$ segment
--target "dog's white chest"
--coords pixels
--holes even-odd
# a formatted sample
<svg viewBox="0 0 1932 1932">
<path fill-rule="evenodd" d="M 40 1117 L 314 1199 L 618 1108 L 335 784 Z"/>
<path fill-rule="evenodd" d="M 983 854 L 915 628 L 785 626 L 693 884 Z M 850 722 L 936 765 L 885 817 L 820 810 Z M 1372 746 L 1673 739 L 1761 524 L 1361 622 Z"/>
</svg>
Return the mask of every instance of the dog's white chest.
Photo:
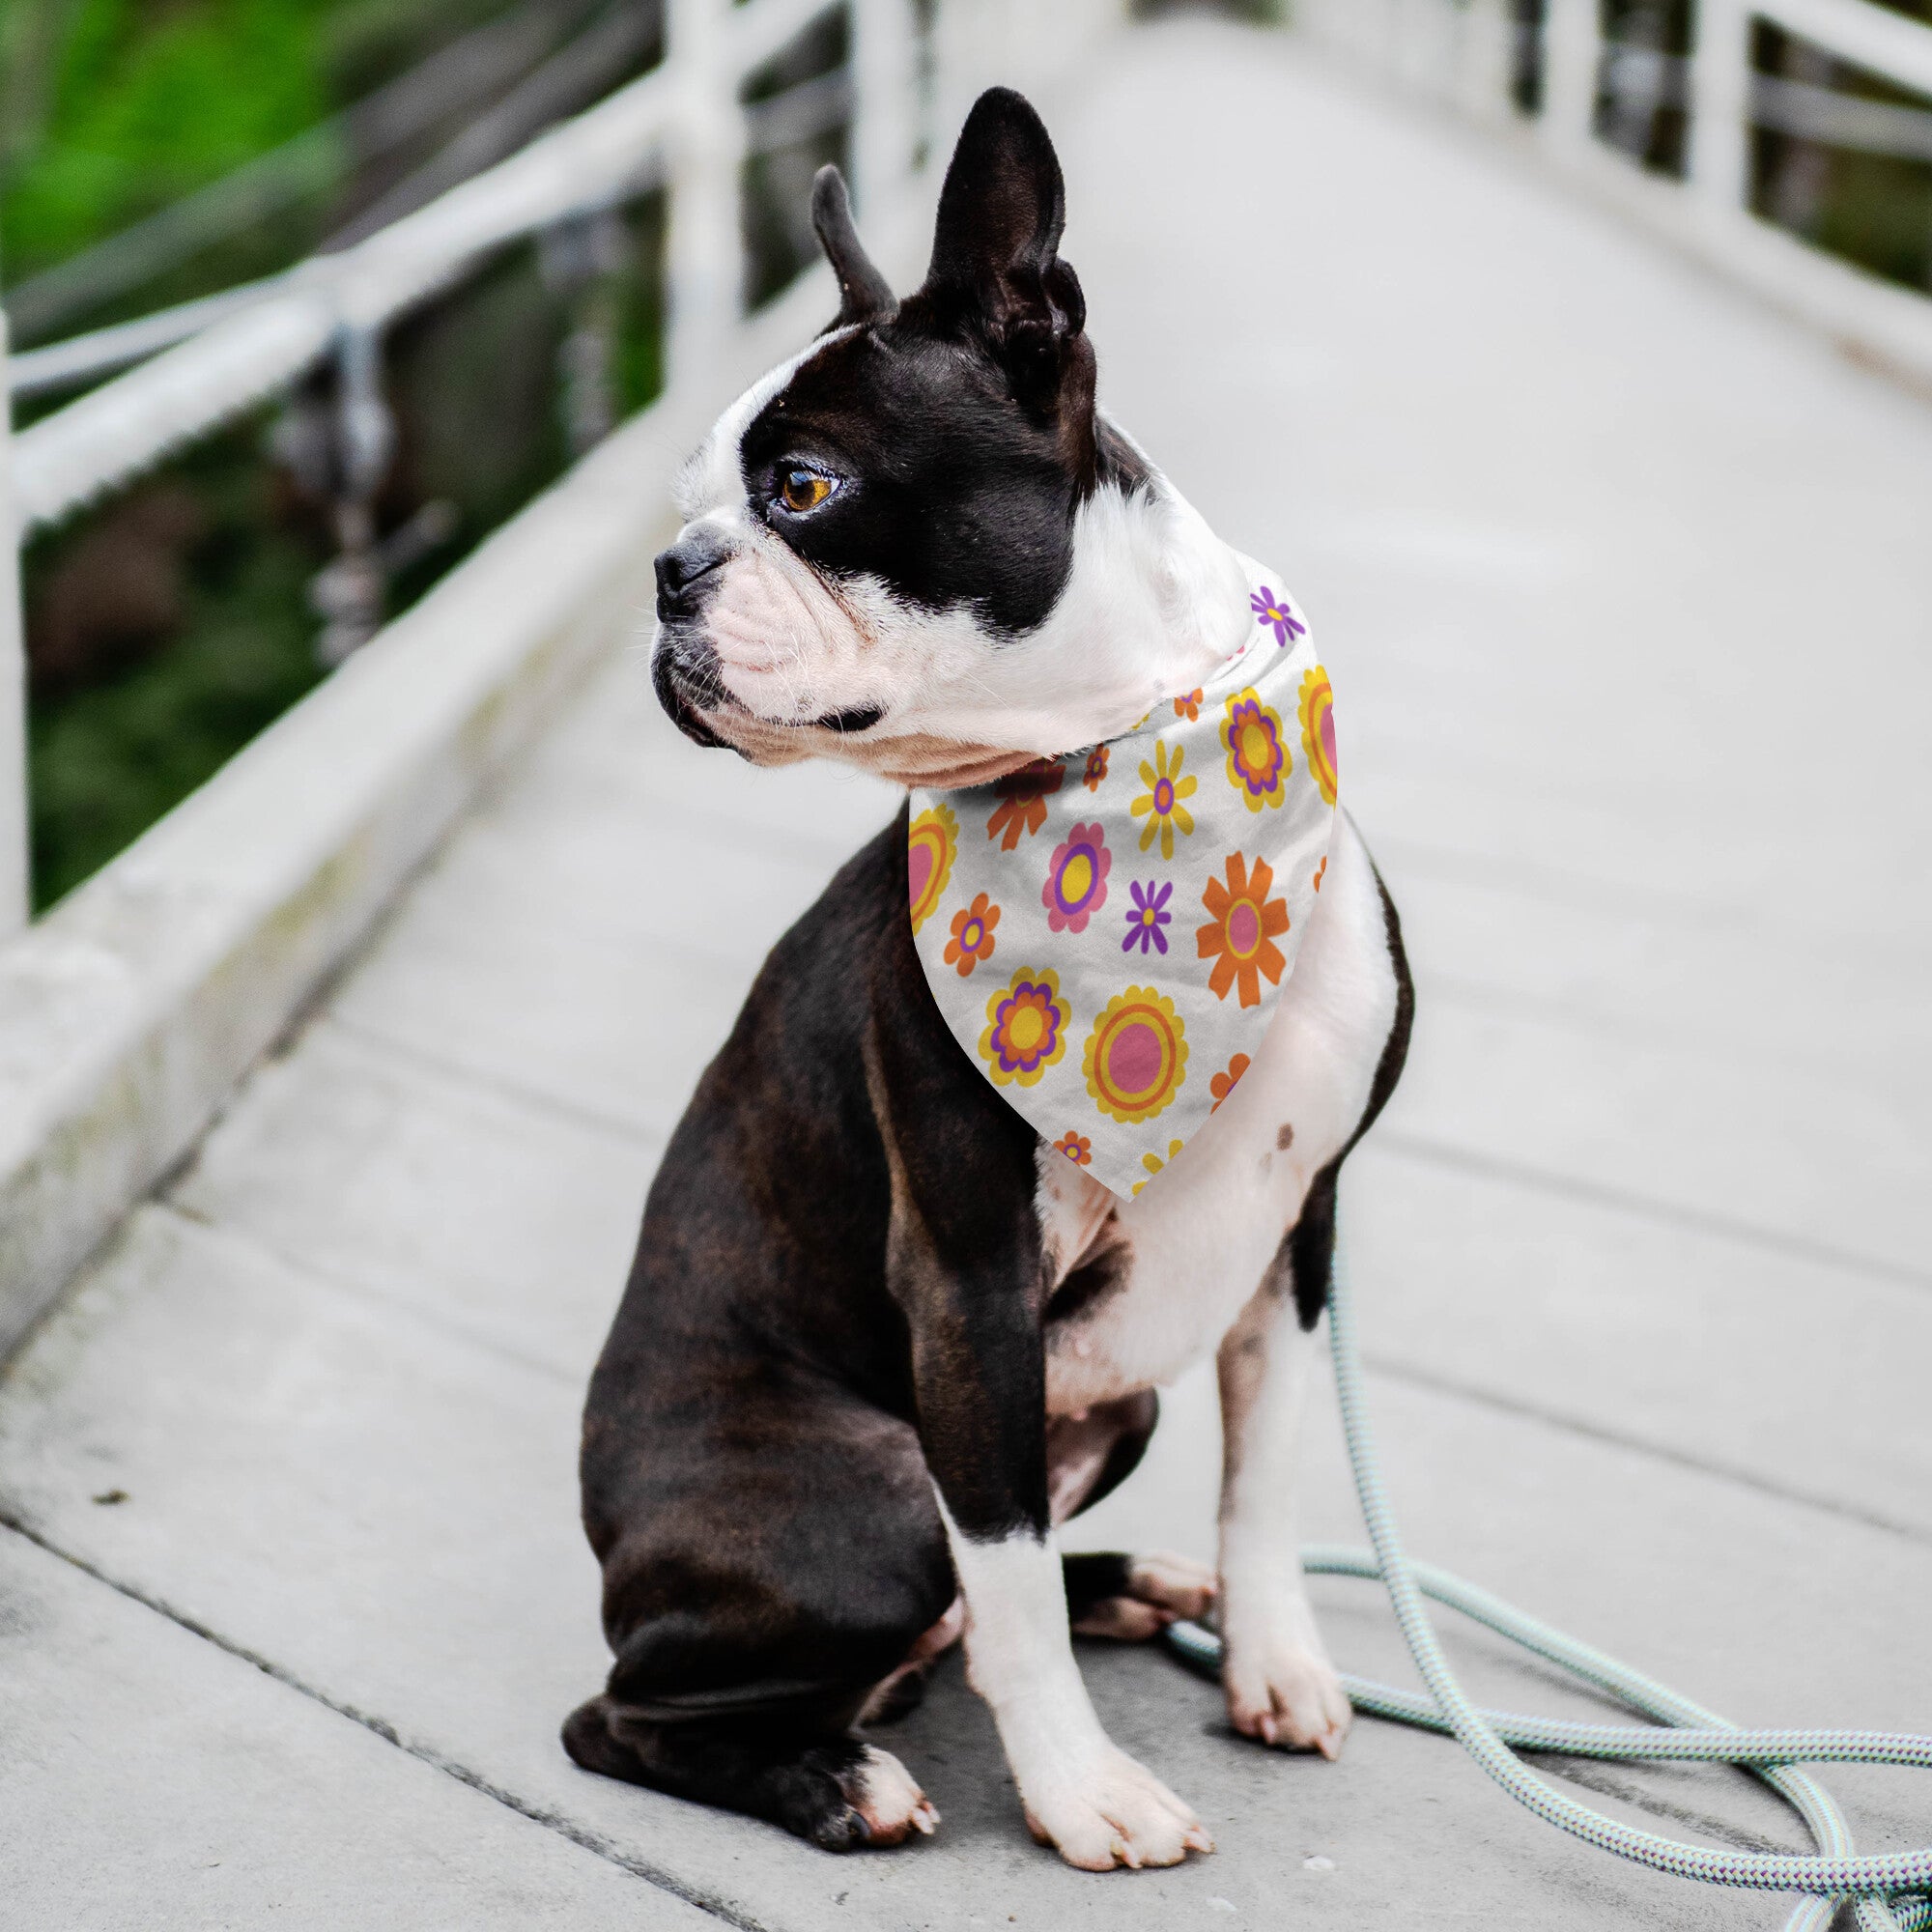
<svg viewBox="0 0 1932 1932">
<path fill-rule="evenodd" d="M 1366 852 L 1346 819 L 1339 821 L 1324 891 L 1283 1002 L 1252 1064 L 1205 1126 L 1139 1196 L 1122 1202 L 1051 1149 L 1042 1147 L 1037 1207 L 1059 1293 L 1046 1335 L 1048 1412 L 1065 1414 L 1173 1378 L 1216 1346 L 1264 1278 L 1317 1175 L 1343 1151 L 1364 1115 L 1381 1053 L 1395 1021 L 1397 990 L 1381 902 Z"/>
</svg>

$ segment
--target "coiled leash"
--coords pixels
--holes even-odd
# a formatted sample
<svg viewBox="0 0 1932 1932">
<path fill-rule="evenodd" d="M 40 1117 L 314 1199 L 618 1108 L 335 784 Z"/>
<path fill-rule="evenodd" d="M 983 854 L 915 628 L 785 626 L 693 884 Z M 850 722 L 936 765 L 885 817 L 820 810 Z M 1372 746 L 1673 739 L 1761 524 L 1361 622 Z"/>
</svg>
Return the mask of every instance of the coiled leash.
<svg viewBox="0 0 1932 1932">
<path fill-rule="evenodd" d="M 1656 1870 L 1730 1887 L 1806 1893 L 1786 1923 L 1785 1932 L 1824 1932 L 1841 1900 L 1851 1898 L 1861 1932 L 1921 1932 L 1931 1921 L 1932 1889 L 1932 1848 L 1877 1856 L 1858 1856 L 1847 1823 L 1831 1797 L 1800 1765 L 1834 1762 L 1932 1768 L 1932 1737 L 1842 1730 L 1744 1730 L 1604 1653 L 1572 1638 L 1461 1578 L 1404 1555 L 1368 1420 L 1351 1293 L 1338 1237 L 1329 1302 L 1331 1348 L 1348 1451 L 1373 1552 L 1327 1545 L 1303 1548 L 1305 1572 L 1382 1579 L 1414 1664 L 1435 1700 L 1347 1674 L 1341 1680 L 1356 1710 L 1456 1737 L 1486 1773 L 1530 1811 L 1577 1837 Z M 1816 1855 L 1762 1854 L 1693 1846 L 1632 1827 L 1561 1795 L 1515 1755 L 1512 1746 L 1597 1759 L 1720 1762 L 1747 1769 L 1799 1814 L 1818 1847 Z M 1447 1662 L 1422 1600 L 1443 1603 L 1656 1722 L 1633 1727 L 1534 1718 L 1474 1707 Z M 1171 1625 L 1165 1639 L 1185 1662 L 1207 1675 L 1219 1674 L 1221 1639 L 1196 1623 Z"/>
</svg>

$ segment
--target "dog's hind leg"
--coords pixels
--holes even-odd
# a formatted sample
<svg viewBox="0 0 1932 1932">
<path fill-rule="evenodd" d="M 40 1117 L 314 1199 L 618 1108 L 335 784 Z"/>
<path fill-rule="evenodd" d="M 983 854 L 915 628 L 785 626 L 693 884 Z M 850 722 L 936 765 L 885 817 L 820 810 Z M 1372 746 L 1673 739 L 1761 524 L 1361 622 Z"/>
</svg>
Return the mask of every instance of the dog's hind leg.
<svg viewBox="0 0 1932 1932">
<path fill-rule="evenodd" d="M 1070 1625 L 1076 1634 L 1124 1641 L 1146 1641 L 1178 1617 L 1200 1617 L 1212 1604 L 1217 1588 L 1212 1567 L 1158 1550 L 1138 1555 L 1117 1552 L 1082 1553 L 1062 1558 Z M 1151 1389 L 1069 1415 L 1049 1418 L 1047 1434 L 1050 1500 L 1056 1524 L 1092 1507 L 1123 1482 L 1141 1461 L 1158 1419 L 1158 1399 Z"/>
<path fill-rule="evenodd" d="M 1216 1575 L 1210 1566 L 1170 1552 L 1154 1551 L 1135 1555 L 1109 1551 L 1067 1555 L 1063 1560 L 1070 1624 L 1075 1634 L 1129 1642 L 1148 1640 L 1179 1617 L 1198 1618 L 1208 1611 L 1216 1597 Z"/>
<path fill-rule="evenodd" d="M 832 1852 L 889 1846 L 935 1829 L 939 1816 L 899 1760 L 841 1729 L 794 1729 L 773 1723 L 769 1716 L 653 1720 L 603 1694 L 579 1707 L 563 1725 L 562 1740 L 571 1758 L 584 1769 L 770 1821 Z"/>
<path fill-rule="evenodd" d="M 584 1446 L 586 1525 L 604 1567 L 604 1625 L 615 1656 L 604 1693 L 577 1709 L 562 1727 L 566 1751 L 582 1768 L 770 1821 L 832 1851 L 895 1844 L 938 1822 L 916 1781 L 895 1759 L 851 1734 L 869 1696 L 944 1619 L 956 1592 L 942 1523 L 912 1427 L 809 1377 L 786 1378 L 760 1365 L 704 1389 L 727 1426 L 679 1432 L 635 1412 L 640 1401 L 675 1401 L 683 1391 L 650 1380 L 651 1358 L 608 1352 L 594 1389 Z"/>
</svg>

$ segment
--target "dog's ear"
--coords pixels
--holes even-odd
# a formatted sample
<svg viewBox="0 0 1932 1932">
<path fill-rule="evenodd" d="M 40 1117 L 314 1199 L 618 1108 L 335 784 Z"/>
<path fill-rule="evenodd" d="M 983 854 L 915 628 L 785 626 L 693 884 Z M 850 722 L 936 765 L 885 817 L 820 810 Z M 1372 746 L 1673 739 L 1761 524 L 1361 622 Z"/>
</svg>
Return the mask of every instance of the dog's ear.
<svg viewBox="0 0 1932 1932">
<path fill-rule="evenodd" d="M 840 307 L 833 327 L 867 322 L 891 311 L 895 303 L 890 285 L 867 254 L 854 224 L 845 182 L 837 166 L 820 167 L 814 179 L 810 207 L 813 225 L 822 248 L 836 274 L 840 294 Z"/>
<path fill-rule="evenodd" d="M 1084 328 L 1085 304 L 1078 278 L 1056 255 L 1065 217 L 1063 175 L 1046 129 L 1029 101 L 1010 89 L 993 88 L 980 96 L 964 125 L 940 195 L 933 250 L 923 293 L 938 309 L 973 326 L 1008 371 L 1017 396 L 1039 407 L 1052 403 Z"/>
</svg>

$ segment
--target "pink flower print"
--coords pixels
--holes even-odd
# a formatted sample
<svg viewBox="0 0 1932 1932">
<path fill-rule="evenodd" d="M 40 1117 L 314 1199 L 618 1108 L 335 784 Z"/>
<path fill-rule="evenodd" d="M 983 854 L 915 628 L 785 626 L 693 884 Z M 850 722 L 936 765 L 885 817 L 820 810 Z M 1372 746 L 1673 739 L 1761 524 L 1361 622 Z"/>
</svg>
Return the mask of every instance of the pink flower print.
<svg viewBox="0 0 1932 1932">
<path fill-rule="evenodd" d="M 1084 932 L 1091 915 L 1105 904 L 1111 855 L 1106 848 L 1104 829 L 1097 824 L 1073 826 L 1065 841 L 1054 850 L 1041 895 L 1051 931 Z"/>
</svg>

